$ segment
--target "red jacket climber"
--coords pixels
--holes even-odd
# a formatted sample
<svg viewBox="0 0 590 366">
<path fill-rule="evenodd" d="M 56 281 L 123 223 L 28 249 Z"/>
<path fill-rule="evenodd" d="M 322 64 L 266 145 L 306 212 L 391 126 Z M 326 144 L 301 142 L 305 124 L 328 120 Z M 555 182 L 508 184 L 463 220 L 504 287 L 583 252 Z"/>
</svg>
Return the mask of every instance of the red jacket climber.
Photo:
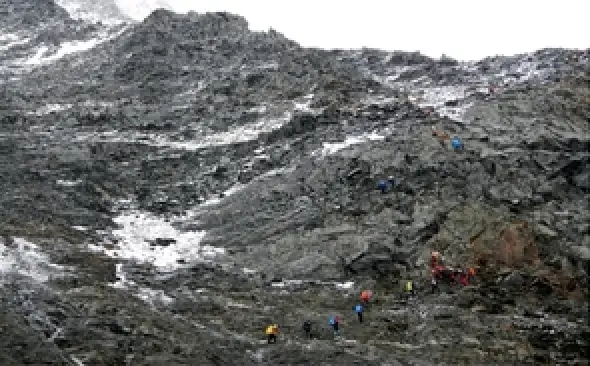
<svg viewBox="0 0 590 366">
<path fill-rule="evenodd" d="M 367 305 L 372 296 L 372 292 L 368 290 L 363 290 L 361 294 L 361 301 L 366 305 Z"/>
<path fill-rule="evenodd" d="M 468 281 L 467 274 L 465 270 L 462 270 L 459 275 L 459 279 L 460 283 L 464 286 L 468 285 Z"/>
</svg>

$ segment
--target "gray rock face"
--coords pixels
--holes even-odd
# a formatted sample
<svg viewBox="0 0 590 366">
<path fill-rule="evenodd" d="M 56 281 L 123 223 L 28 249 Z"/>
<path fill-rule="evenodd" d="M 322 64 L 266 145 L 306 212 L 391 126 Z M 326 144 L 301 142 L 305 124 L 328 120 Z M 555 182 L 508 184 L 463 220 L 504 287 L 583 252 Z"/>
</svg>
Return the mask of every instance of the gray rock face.
<svg viewBox="0 0 590 366">
<path fill-rule="evenodd" d="M 195 364 L 205 365 L 294 364 L 583 364 L 588 362 L 588 149 L 589 83 L 588 52 L 554 49 L 510 57 L 494 57 L 467 64 L 444 57 L 436 61 L 418 53 L 305 49 L 276 31 L 252 32 L 243 17 L 224 13 L 178 15 L 161 9 L 137 24 L 111 26 L 74 20 L 53 2 L 9 2 L 0 3 L 0 12 L 11 13 L 5 31 L 23 30 L 31 40 L 0 54 L 0 155 L 0 364 Z M 441 251 L 443 264 L 452 267 L 476 266 L 476 279 L 468 286 L 442 281 L 431 290 L 428 262 L 431 249 Z M 65 41 L 99 38 L 114 37 L 86 51 L 59 58 L 57 51 Z M 351 310 L 365 288 L 375 292 L 360 324 Z M 55 61 L 19 68 L 44 46 Z M 264 328 L 278 322 L 281 331 L 277 345 L 266 345 Z M 327 323 L 331 314 L 342 316 L 341 337 L 335 338 Z M 312 341 L 300 331 L 304 319 L 314 323 Z M 465 147 L 453 151 L 449 139 L 459 136 Z M 381 193 L 377 184 L 391 176 L 394 182 Z M 414 281 L 415 295 L 403 293 L 408 280 Z"/>
</svg>

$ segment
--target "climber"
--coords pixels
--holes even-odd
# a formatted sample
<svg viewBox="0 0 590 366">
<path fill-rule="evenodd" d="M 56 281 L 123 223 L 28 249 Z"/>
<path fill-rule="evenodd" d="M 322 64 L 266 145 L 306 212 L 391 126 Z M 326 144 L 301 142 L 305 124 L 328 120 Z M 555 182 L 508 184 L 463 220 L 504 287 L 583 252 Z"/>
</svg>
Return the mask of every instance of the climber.
<svg viewBox="0 0 590 366">
<path fill-rule="evenodd" d="M 387 182 L 384 180 L 380 180 L 378 184 L 378 188 L 380 189 L 383 194 L 387 192 Z"/>
<path fill-rule="evenodd" d="M 311 339 L 312 338 L 311 329 L 312 325 L 310 321 L 309 320 L 305 320 L 303 324 L 303 329 L 305 333 L 306 337 L 307 338 Z"/>
<path fill-rule="evenodd" d="M 464 269 L 460 271 L 459 276 L 459 281 L 461 285 L 465 286 L 469 284 L 468 281 L 467 275 L 467 271 Z"/>
<path fill-rule="evenodd" d="M 414 295 L 414 288 L 413 283 L 411 280 L 406 282 L 406 292 L 408 297 L 411 297 L 409 296 Z"/>
<path fill-rule="evenodd" d="M 265 331 L 265 332 L 268 338 L 268 344 L 277 342 L 277 336 L 279 332 L 279 327 L 277 324 L 273 324 L 268 326 L 267 327 Z"/>
<path fill-rule="evenodd" d="M 395 180 L 393 176 L 389 176 L 388 178 L 388 182 L 392 188 L 395 184 Z"/>
<path fill-rule="evenodd" d="M 460 277 L 462 270 L 459 268 L 453 268 L 452 271 L 452 279 L 454 283 L 460 283 Z"/>
<path fill-rule="evenodd" d="M 338 316 L 331 316 L 329 322 L 334 332 L 334 335 L 337 336 L 339 335 L 339 326 L 340 320 Z"/>
<path fill-rule="evenodd" d="M 440 253 L 438 251 L 435 251 L 431 252 L 430 264 L 431 268 L 436 268 L 438 265 Z"/>
<path fill-rule="evenodd" d="M 431 284 L 432 294 L 433 294 L 439 290 L 438 287 L 438 282 L 436 278 L 436 277 L 433 276 L 431 279 Z"/>
<path fill-rule="evenodd" d="M 463 149 L 463 145 L 461 140 L 456 136 L 454 136 L 451 140 L 451 144 L 454 150 L 461 150 Z"/>
<path fill-rule="evenodd" d="M 363 321 L 363 308 L 362 304 L 358 304 L 352 309 L 356 312 L 359 322 L 362 323 Z"/>
<path fill-rule="evenodd" d="M 468 270 L 468 281 L 473 282 L 475 279 L 475 268 L 473 267 L 469 267 Z"/>
<path fill-rule="evenodd" d="M 368 290 L 363 290 L 361 294 L 361 300 L 365 306 L 367 306 L 369 301 L 372 297 L 372 292 Z"/>
<path fill-rule="evenodd" d="M 369 305 L 369 299 L 370 301 L 373 297 L 373 291 L 367 290 L 363 290 L 365 291 L 361 292 L 361 300 L 365 306 Z"/>
<path fill-rule="evenodd" d="M 449 140 L 450 140 L 450 135 L 446 132 L 438 130 L 437 130 L 435 126 L 432 126 L 431 130 L 432 132 L 432 136 L 437 138 L 438 139 L 441 146 L 444 146 L 446 141 Z"/>
<path fill-rule="evenodd" d="M 448 284 L 449 284 L 453 283 L 454 279 L 453 271 L 445 266 L 439 265 L 436 268 L 437 274 L 439 279 L 444 281 Z"/>
</svg>

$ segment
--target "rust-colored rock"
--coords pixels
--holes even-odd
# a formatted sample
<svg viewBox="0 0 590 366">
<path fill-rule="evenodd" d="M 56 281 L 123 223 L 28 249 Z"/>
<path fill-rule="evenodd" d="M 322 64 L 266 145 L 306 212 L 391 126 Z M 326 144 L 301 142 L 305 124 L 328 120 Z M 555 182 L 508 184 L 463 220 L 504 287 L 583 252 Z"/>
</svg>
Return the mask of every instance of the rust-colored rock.
<svg viewBox="0 0 590 366">
<path fill-rule="evenodd" d="M 472 251 L 473 259 L 479 266 L 498 265 L 503 265 L 511 267 L 524 265 L 535 266 L 539 263 L 539 255 L 537 246 L 534 240 L 534 235 L 531 226 L 525 221 L 517 220 L 506 225 L 497 233 L 489 232 L 490 228 L 486 228 L 481 232 L 471 238 L 469 247 Z"/>
</svg>

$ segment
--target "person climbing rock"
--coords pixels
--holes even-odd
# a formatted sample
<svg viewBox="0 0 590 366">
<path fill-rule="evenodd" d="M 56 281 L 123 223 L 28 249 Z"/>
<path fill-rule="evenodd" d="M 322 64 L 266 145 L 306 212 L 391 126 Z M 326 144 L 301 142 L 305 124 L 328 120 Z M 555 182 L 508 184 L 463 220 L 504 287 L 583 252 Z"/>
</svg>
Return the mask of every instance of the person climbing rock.
<svg viewBox="0 0 590 366">
<path fill-rule="evenodd" d="M 382 190 L 381 191 L 381 193 L 385 194 L 387 191 L 387 181 L 383 180 L 380 180 L 378 184 L 378 189 Z"/>
<path fill-rule="evenodd" d="M 475 281 L 475 276 L 476 272 L 474 267 L 469 267 L 468 270 L 468 280 L 470 283 Z"/>
<path fill-rule="evenodd" d="M 414 295 L 414 289 L 413 282 L 411 280 L 406 282 L 406 293 L 408 298 L 413 295 Z"/>
<path fill-rule="evenodd" d="M 395 184 L 395 180 L 393 176 L 389 176 L 388 178 L 388 182 L 392 188 Z"/>
<path fill-rule="evenodd" d="M 310 321 L 309 320 L 305 320 L 303 324 L 303 330 L 305 334 L 306 338 L 307 338 L 311 339 L 312 337 L 311 328 L 312 330 L 312 325 Z"/>
<path fill-rule="evenodd" d="M 464 286 L 466 286 L 469 284 L 468 281 L 467 271 L 464 269 L 462 269 L 459 274 L 459 283 Z"/>
<path fill-rule="evenodd" d="M 277 324 L 268 325 L 265 331 L 268 339 L 268 344 L 275 343 L 277 342 L 277 336 L 279 332 L 279 327 Z"/>
<path fill-rule="evenodd" d="M 440 279 L 440 274 L 437 269 L 438 268 L 432 268 L 430 274 L 430 278 Z"/>
<path fill-rule="evenodd" d="M 458 277 L 458 273 L 455 268 L 442 267 L 444 268 L 442 272 L 443 274 L 443 278 L 447 278 L 446 279 L 449 284 L 453 284 L 456 283 Z"/>
<path fill-rule="evenodd" d="M 361 294 L 361 301 L 363 302 L 364 306 L 367 306 L 372 296 L 372 292 L 368 290 L 363 290 Z"/>
<path fill-rule="evenodd" d="M 329 322 L 334 332 L 334 336 L 339 336 L 339 326 L 340 320 L 338 316 L 331 316 Z"/>
<path fill-rule="evenodd" d="M 431 286 L 432 294 L 436 293 L 434 292 L 439 292 L 438 283 L 437 278 L 433 276 L 431 279 Z"/>
<path fill-rule="evenodd" d="M 452 278 L 453 282 L 457 284 L 460 283 L 460 276 L 462 271 L 461 269 L 456 267 L 452 269 Z"/>
<path fill-rule="evenodd" d="M 459 137 L 455 136 L 451 139 L 451 144 L 454 150 L 462 150 L 463 148 L 463 144 Z"/>
<path fill-rule="evenodd" d="M 362 323 L 363 321 L 363 308 L 362 304 L 358 304 L 352 309 L 356 312 L 359 322 Z"/>
<path fill-rule="evenodd" d="M 437 267 L 439 263 L 439 258 L 440 254 L 438 251 L 435 251 L 431 252 L 430 264 L 431 268 L 435 268 Z"/>
<path fill-rule="evenodd" d="M 438 140 L 440 145 L 444 147 L 446 142 L 446 141 L 450 140 L 450 136 L 447 132 L 441 131 L 436 129 L 435 126 L 432 126 L 432 135 L 433 137 L 437 137 Z"/>
</svg>

